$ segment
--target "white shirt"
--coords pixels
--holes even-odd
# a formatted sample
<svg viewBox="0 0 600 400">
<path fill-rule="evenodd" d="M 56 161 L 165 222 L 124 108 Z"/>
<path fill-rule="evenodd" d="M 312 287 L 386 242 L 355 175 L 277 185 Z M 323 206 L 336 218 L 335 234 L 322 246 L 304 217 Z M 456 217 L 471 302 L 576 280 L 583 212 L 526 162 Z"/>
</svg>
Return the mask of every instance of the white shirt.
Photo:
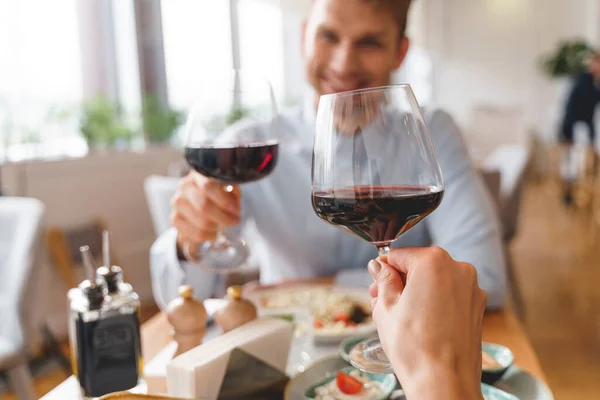
<svg viewBox="0 0 600 400">
<path fill-rule="evenodd" d="M 366 267 L 370 260 L 378 256 L 375 246 L 343 232 L 328 224 L 315 215 L 311 202 L 311 170 L 312 148 L 315 134 L 314 111 L 306 108 L 282 115 L 283 128 L 281 132 L 278 161 L 274 171 L 267 177 L 259 181 L 242 185 L 242 215 L 241 232 L 260 268 L 261 284 L 272 284 L 282 280 L 336 275 L 336 284 L 366 287 L 372 282 Z M 505 263 L 500 228 L 493 202 L 479 174 L 472 164 L 458 128 L 450 116 L 441 110 L 433 110 L 426 114 L 426 122 L 436 149 L 445 182 L 444 198 L 437 210 L 399 238 L 392 247 L 437 245 L 447 250 L 454 259 L 472 263 L 478 271 L 479 286 L 488 294 L 488 308 L 498 308 L 504 304 L 506 293 Z M 152 248 L 150 257 L 153 292 L 158 305 L 163 309 L 177 295 L 178 287 L 183 284 L 192 285 L 198 298 L 209 298 L 218 285 L 218 276 L 189 263 L 178 261 L 176 250 L 176 230 L 172 228 L 157 239 Z"/>
</svg>

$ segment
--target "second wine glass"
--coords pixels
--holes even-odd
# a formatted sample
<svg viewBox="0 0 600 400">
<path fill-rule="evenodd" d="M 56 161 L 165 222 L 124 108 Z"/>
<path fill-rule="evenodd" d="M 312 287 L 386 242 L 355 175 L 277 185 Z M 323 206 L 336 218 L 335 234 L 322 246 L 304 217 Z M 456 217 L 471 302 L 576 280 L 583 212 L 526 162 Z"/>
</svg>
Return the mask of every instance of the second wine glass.
<svg viewBox="0 0 600 400">
<path fill-rule="evenodd" d="M 345 232 L 375 245 L 381 258 L 386 259 L 392 242 L 417 224 L 437 208 L 443 197 L 444 185 L 435 150 L 427 129 L 422 112 L 409 85 L 395 85 L 333 94 L 322 96 L 318 107 L 316 133 L 313 154 L 312 185 L 312 199 L 313 209 L 320 218 Z M 377 337 L 358 344 L 350 353 L 352 364 L 362 370 L 374 373 L 393 373 L 392 369 Z"/>
<path fill-rule="evenodd" d="M 228 74 L 211 77 L 210 83 L 195 104 L 190 112 L 184 129 L 187 136 L 185 148 L 185 158 L 193 169 L 206 177 L 219 181 L 224 191 L 230 192 L 234 191 L 234 186 L 259 180 L 270 174 L 276 166 L 279 144 L 276 130 L 277 116 L 277 107 L 271 85 L 267 80 L 240 70 L 235 70 Z M 201 260 L 201 265 L 216 272 L 225 272 L 242 267 L 248 258 L 249 251 L 245 241 L 239 235 L 233 234 L 226 235 L 221 228 L 215 241 L 202 244 L 191 258 Z"/>
</svg>

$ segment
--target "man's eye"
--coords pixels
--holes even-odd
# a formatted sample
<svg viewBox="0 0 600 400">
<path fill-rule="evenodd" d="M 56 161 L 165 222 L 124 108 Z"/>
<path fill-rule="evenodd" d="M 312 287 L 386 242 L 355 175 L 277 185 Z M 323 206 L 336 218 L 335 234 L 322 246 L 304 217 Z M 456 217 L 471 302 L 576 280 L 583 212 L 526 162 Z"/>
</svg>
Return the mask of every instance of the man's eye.
<svg viewBox="0 0 600 400">
<path fill-rule="evenodd" d="M 328 31 L 322 31 L 320 35 L 322 39 L 328 42 L 334 43 L 338 41 L 338 37 L 332 32 Z"/>
<path fill-rule="evenodd" d="M 373 48 L 380 48 L 382 47 L 381 43 L 377 40 L 375 39 L 367 38 L 359 41 L 358 43 L 360 47 Z"/>
</svg>

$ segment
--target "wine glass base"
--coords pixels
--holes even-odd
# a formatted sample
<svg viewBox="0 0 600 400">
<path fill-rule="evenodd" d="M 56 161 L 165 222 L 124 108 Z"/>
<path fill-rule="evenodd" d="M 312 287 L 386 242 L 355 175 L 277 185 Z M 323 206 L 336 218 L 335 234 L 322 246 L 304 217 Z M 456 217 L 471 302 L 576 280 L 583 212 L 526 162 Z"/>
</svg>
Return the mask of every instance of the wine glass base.
<svg viewBox="0 0 600 400">
<path fill-rule="evenodd" d="M 240 269 L 245 266 L 247 260 L 249 255 L 249 250 L 245 241 L 241 239 L 234 239 L 228 238 L 225 240 L 204 243 L 198 250 L 198 255 L 202 261 L 201 264 L 203 269 L 207 269 L 213 272 L 220 273 L 226 273 L 231 271 Z"/>
<path fill-rule="evenodd" d="M 365 372 L 377 374 L 393 374 L 394 372 L 390 363 L 382 348 L 379 338 L 378 337 L 367 339 L 354 346 L 350 352 L 350 363 L 356 368 Z"/>
</svg>

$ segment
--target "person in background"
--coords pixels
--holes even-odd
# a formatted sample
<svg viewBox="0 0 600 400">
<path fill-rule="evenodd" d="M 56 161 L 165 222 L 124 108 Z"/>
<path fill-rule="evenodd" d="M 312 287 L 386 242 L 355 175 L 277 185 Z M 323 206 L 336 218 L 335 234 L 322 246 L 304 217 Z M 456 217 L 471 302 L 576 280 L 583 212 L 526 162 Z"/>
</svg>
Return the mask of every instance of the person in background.
<svg viewBox="0 0 600 400">
<path fill-rule="evenodd" d="M 486 293 L 478 287 L 476 270 L 471 264 L 454 261 L 445 250 L 435 247 L 394 249 L 389 253 L 386 264 L 374 259 L 368 265 L 374 281 L 369 289 L 372 299 L 371 305 L 374 319 L 383 348 L 409 400 L 415 399 L 478 400 L 482 399 L 480 384 L 482 365 L 481 345 L 483 316 L 486 303 Z"/>
<path fill-rule="evenodd" d="M 278 163 L 273 173 L 263 180 L 238 187 L 230 193 L 223 191 L 219 183 L 192 172 L 182 179 L 172 202 L 172 228 L 157 239 L 151 250 L 151 275 L 156 302 L 163 309 L 177 294 L 177 288 L 183 284 L 192 285 L 198 298 L 210 297 L 222 286 L 221 277 L 205 270 L 188 260 L 183 249 L 196 247 L 205 241 L 215 240 L 218 227 L 239 226 L 260 269 L 260 283 L 264 285 L 320 277 L 332 277 L 338 285 L 367 287 L 370 280 L 365 265 L 377 255 L 374 247 L 325 223 L 316 216 L 310 203 L 312 146 L 315 133 L 316 108 L 321 95 L 350 90 L 388 85 L 392 82 L 392 74 L 401 66 L 410 44 L 406 31 L 410 0 L 313 0 L 309 16 L 302 28 L 302 50 L 306 77 L 313 91 L 301 108 L 283 112 Z M 501 241 L 501 232 L 494 204 L 469 156 L 458 127 L 450 116 L 442 110 L 433 108 L 425 110 L 425 119 L 437 152 L 445 182 L 444 200 L 437 210 L 395 242 L 394 247 L 437 245 L 443 248 L 453 257 L 473 264 L 477 270 L 480 285 L 487 294 L 489 309 L 502 307 L 506 297 L 505 261 Z"/>
<path fill-rule="evenodd" d="M 576 178 L 577 172 L 572 164 L 572 147 L 574 139 L 574 128 L 577 123 L 583 123 L 587 127 L 589 136 L 590 146 L 593 149 L 595 145 L 596 135 L 596 130 L 594 122 L 596 108 L 600 100 L 600 53 L 595 53 L 589 57 L 587 64 L 587 70 L 579 75 L 574 84 L 568 97 L 565 107 L 565 112 L 560 133 L 560 140 L 563 145 L 562 174 L 566 182 L 566 186 L 563 200 L 568 206 L 573 202 L 572 181 Z M 594 156 L 594 169 L 596 165 L 596 158 L 595 151 L 591 151 Z"/>
</svg>

